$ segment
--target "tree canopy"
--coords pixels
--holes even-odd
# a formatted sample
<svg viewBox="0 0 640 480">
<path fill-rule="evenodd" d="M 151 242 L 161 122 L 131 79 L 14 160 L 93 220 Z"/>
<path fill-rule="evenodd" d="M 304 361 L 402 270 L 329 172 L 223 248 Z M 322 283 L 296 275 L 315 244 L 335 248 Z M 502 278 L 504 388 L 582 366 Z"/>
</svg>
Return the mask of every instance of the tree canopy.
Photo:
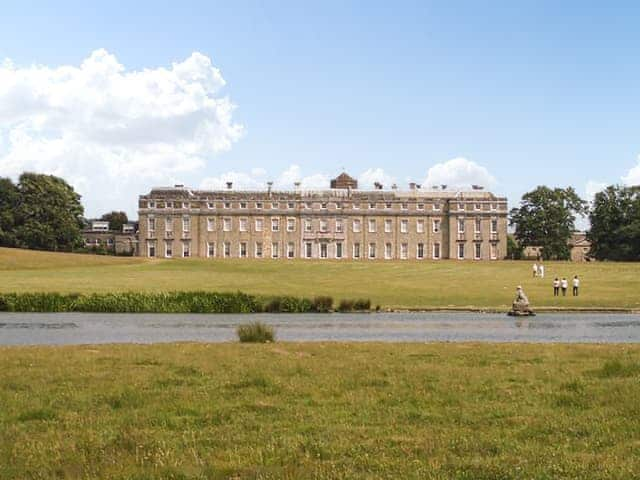
<svg viewBox="0 0 640 480">
<path fill-rule="evenodd" d="M 640 187 L 609 186 L 604 190 L 596 194 L 589 217 L 592 229 L 588 233 L 588 238 L 591 242 L 591 255 L 600 260 L 640 260 Z"/>
<path fill-rule="evenodd" d="M 54 176 L 31 173 L 22 173 L 16 186 L 8 179 L 0 179 L 0 245 L 45 250 L 70 250 L 80 245 L 83 209 L 79 195 L 62 179 Z"/>
<path fill-rule="evenodd" d="M 522 196 L 520 207 L 510 210 L 510 224 L 515 227 L 515 238 L 522 247 L 533 246 L 542 246 L 542 258 L 547 259 L 555 259 L 564 260 L 570 258 L 570 251 L 568 243 L 572 233 L 575 229 L 575 220 L 577 215 L 585 215 L 587 211 L 587 203 L 578 196 L 573 188 L 551 188 L 544 186 L 540 186 Z"/>
<path fill-rule="evenodd" d="M 122 211 L 112 211 L 101 216 L 101 220 L 109 222 L 109 229 L 113 231 L 121 231 L 123 225 L 128 223 L 128 218 L 126 213 Z"/>
</svg>

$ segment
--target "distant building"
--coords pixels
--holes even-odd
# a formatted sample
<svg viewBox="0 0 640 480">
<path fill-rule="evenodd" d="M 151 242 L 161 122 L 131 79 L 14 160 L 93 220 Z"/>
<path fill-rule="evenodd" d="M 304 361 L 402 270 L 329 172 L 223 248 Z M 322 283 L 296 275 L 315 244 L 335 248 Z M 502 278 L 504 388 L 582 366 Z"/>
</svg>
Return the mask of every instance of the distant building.
<svg viewBox="0 0 640 480">
<path fill-rule="evenodd" d="M 172 258 L 173 257 L 305 259 L 402 260 L 444 259 L 477 260 L 496 260 L 506 257 L 507 233 L 507 199 L 488 192 L 477 190 L 461 192 L 441 190 L 424 190 L 415 185 L 407 191 L 386 191 L 379 187 L 372 191 L 359 191 L 355 179 L 344 173 L 329 183 L 334 188 L 317 191 L 272 191 L 271 187 L 258 191 L 234 191 L 231 184 L 224 190 L 211 191 L 193 190 L 180 186 L 155 188 L 139 198 L 139 256 Z"/>
<path fill-rule="evenodd" d="M 85 248 L 98 250 L 103 249 L 110 253 L 118 255 L 138 255 L 137 223 L 130 223 L 123 225 L 122 231 L 113 231 L 109 230 L 109 222 L 95 220 L 90 222 L 90 227 L 82 231 Z"/>
<path fill-rule="evenodd" d="M 570 249 L 570 260 L 575 262 L 590 261 L 595 260 L 589 254 L 591 247 L 591 243 L 586 236 L 586 232 L 574 232 L 568 241 L 568 245 Z M 542 255 L 542 246 L 529 246 L 524 248 L 524 258 L 529 259 L 540 259 Z"/>
</svg>

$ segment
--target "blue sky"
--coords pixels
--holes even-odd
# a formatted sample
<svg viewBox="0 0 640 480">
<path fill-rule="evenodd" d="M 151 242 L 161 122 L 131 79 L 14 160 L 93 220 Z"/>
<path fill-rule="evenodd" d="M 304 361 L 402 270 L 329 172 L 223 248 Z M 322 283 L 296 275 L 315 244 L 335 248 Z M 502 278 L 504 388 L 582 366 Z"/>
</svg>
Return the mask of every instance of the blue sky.
<svg viewBox="0 0 640 480">
<path fill-rule="evenodd" d="M 640 182 L 639 153 L 640 6 L 637 2 L 445 2 L 153 2 L 106 2 L 99 8 L 88 2 L 8 3 L 0 16 L 0 59 L 11 58 L 14 71 L 34 64 L 55 68 L 67 65 L 78 67 L 96 50 L 105 49 L 127 72 L 168 68 L 197 52 L 210 59 L 226 82 L 214 95 L 227 98 L 236 106 L 230 123 L 243 131 L 227 134 L 225 148 L 201 148 L 191 167 L 140 175 L 122 185 L 144 190 L 158 182 L 183 181 L 196 186 L 214 186 L 228 174 L 240 184 L 266 181 L 298 167 L 294 174 L 319 179 L 338 173 L 343 168 L 359 177 L 366 171 L 403 184 L 410 179 L 424 181 L 430 168 L 460 156 L 484 168 L 480 180 L 493 177 L 490 187 L 516 203 L 524 192 L 540 184 L 555 186 L 573 185 L 583 196 L 588 183 Z M 72 177 L 88 203 L 87 213 L 97 215 L 111 205 L 134 212 L 136 192 L 114 187 L 118 195 L 109 197 L 99 189 L 118 182 L 118 176 L 81 167 L 83 155 L 106 155 L 104 162 L 120 154 L 73 144 L 74 161 L 59 169 L 60 159 L 39 163 L 26 157 L 40 151 L 32 145 L 12 154 L 11 125 L 19 123 L 14 110 L 2 118 L 2 105 L 13 101 L 0 93 L 0 116 L 6 127 L 0 127 L 0 174 L 15 176 L 19 168 L 37 168 Z M 126 161 L 154 171 L 153 157 L 142 158 L 139 150 L 135 160 Z M 54 133 L 35 133 L 31 124 L 28 142 L 36 142 L 39 135 L 66 136 L 64 126 Z"/>
</svg>

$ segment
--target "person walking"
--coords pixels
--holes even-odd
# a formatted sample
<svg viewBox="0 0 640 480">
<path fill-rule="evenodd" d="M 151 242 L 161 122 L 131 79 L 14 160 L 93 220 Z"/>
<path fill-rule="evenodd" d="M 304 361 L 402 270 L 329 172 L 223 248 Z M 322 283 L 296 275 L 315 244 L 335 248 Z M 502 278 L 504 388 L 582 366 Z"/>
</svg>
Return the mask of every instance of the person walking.
<svg viewBox="0 0 640 480">
<path fill-rule="evenodd" d="M 556 277 L 553 282 L 553 287 L 554 297 L 555 297 L 559 296 L 560 282 L 560 280 Z"/>
<path fill-rule="evenodd" d="M 573 296 L 578 296 L 579 291 L 579 287 L 580 283 L 579 279 L 577 275 L 575 275 L 572 282 L 573 286 Z"/>
<path fill-rule="evenodd" d="M 538 272 L 538 266 L 535 262 L 532 267 L 532 271 L 534 279 L 537 276 Z"/>
<path fill-rule="evenodd" d="M 544 278 L 544 269 L 545 269 L 543 264 L 541 262 L 538 266 L 538 275 L 540 278 Z"/>
<path fill-rule="evenodd" d="M 564 276 L 561 281 L 562 297 L 566 296 L 566 294 L 568 286 L 568 282 L 566 278 Z"/>
</svg>

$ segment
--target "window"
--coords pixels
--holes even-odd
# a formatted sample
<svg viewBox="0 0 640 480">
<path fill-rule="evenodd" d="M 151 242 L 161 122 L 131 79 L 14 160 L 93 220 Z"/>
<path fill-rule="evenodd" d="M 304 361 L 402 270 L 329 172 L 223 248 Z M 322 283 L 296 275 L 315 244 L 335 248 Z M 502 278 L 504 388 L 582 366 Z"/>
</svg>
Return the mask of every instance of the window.
<svg viewBox="0 0 640 480">
<path fill-rule="evenodd" d="M 183 253 L 182 257 L 186 258 L 190 257 L 190 246 L 191 246 L 190 242 L 183 242 L 182 247 Z"/>
<path fill-rule="evenodd" d="M 156 255 L 156 247 L 155 242 L 149 242 L 148 245 L 148 256 L 151 257 L 155 257 Z"/>
<path fill-rule="evenodd" d="M 278 232 L 279 230 L 279 218 L 271 218 L 271 230 L 274 232 Z"/>
<path fill-rule="evenodd" d="M 228 209 L 232 208 L 231 207 L 231 203 L 229 202 L 224 202 L 223 207 L 223 208 Z"/>
<path fill-rule="evenodd" d="M 148 228 L 149 232 L 154 232 L 155 230 L 156 223 L 155 218 L 148 218 Z"/>
<path fill-rule="evenodd" d="M 294 209 L 295 207 L 295 206 L 294 202 L 288 202 L 287 207 L 290 209 Z"/>
<path fill-rule="evenodd" d="M 240 258 L 247 258 L 247 243 L 245 242 L 241 242 L 239 248 L 239 254 Z"/>
<path fill-rule="evenodd" d="M 408 257 L 408 245 L 407 243 L 403 243 L 401 244 L 400 257 L 402 259 L 407 259 Z"/>
<path fill-rule="evenodd" d="M 495 203 L 491 203 L 490 208 L 493 211 L 497 210 L 498 208 L 497 204 Z"/>
<path fill-rule="evenodd" d="M 271 250 L 272 258 L 276 259 L 279 255 L 279 246 L 278 242 L 274 242 L 273 241 Z"/>
<path fill-rule="evenodd" d="M 474 246 L 474 257 L 476 260 L 480 260 L 481 258 L 481 244 L 479 243 L 475 243 Z"/>
<path fill-rule="evenodd" d="M 322 244 L 321 242 L 319 246 L 320 250 L 320 258 L 327 258 L 328 256 L 328 244 L 323 242 Z"/>
<path fill-rule="evenodd" d="M 460 210 L 465 210 L 465 207 L 463 203 L 458 203 L 457 209 Z"/>
<path fill-rule="evenodd" d="M 385 205 L 385 208 L 388 209 L 392 209 L 392 204 L 391 202 L 387 202 Z"/>
<path fill-rule="evenodd" d="M 294 232 L 295 230 L 295 218 L 288 218 L 287 221 L 287 231 L 290 232 Z"/>
<path fill-rule="evenodd" d="M 207 231 L 211 232 L 215 230 L 215 219 L 213 218 L 207 218 Z"/>
<path fill-rule="evenodd" d="M 464 233 L 465 229 L 465 224 L 464 219 L 458 219 L 458 233 Z"/>
<path fill-rule="evenodd" d="M 256 218 L 255 221 L 255 230 L 256 232 L 260 232 L 263 231 L 263 219 L 261 218 Z"/>
<path fill-rule="evenodd" d="M 183 222 L 183 232 L 189 232 L 190 230 L 190 217 L 186 216 L 183 218 L 182 224 Z"/>
<path fill-rule="evenodd" d="M 476 218 L 474 224 L 474 233 L 479 234 L 481 231 L 481 220 L 480 218 Z"/>
<path fill-rule="evenodd" d="M 167 202 L 166 205 L 167 208 L 173 208 L 173 202 Z M 215 206 L 210 207 L 213 208 L 215 208 Z"/>
<path fill-rule="evenodd" d="M 314 245 L 310 242 L 306 242 L 305 245 L 305 258 L 312 258 L 312 245 Z"/>
<path fill-rule="evenodd" d="M 247 207 L 247 203 L 245 202 L 240 202 L 240 209 L 246 209 Z"/>
<path fill-rule="evenodd" d="M 376 255 L 376 244 L 374 243 L 370 243 L 369 245 L 369 249 L 368 254 L 369 258 L 374 259 L 375 259 Z"/>
<path fill-rule="evenodd" d="M 305 209 L 312 209 L 312 203 L 310 202 L 306 202 L 305 205 Z"/>
<path fill-rule="evenodd" d="M 321 209 L 322 209 L 326 210 L 327 208 L 327 204 L 326 202 L 322 202 L 321 205 Z"/>
<path fill-rule="evenodd" d="M 294 258 L 295 254 L 295 245 L 293 242 L 289 242 L 287 246 L 287 258 Z"/>
<path fill-rule="evenodd" d="M 343 246 L 342 242 L 337 242 L 336 245 L 336 258 L 339 259 L 343 257 Z"/>
<path fill-rule="evenodd" d="M 354 243 L 353 246 L 353 258 L 355 259 L 359 259 L 360 257 L 360 244 L 358 243 Z"/>
<path fill-rule="evenodd" d="M 433 204 L 433 211 L 439 211 L 441 210 L 441 206 L 439 202 L 437 202 Z"/>
<path fill-rule="evenodd" d="M 402 221 L 401 219 L 401 233 L 408 233 L 408 221 L 407 219 L 403 219 Z"/>
<path fill-rule="evenodd" d="M 230 242 L 224 242 L 224 246 L 223 255 L 226 259 L 227 258 L 231 256 L 231 246 Z"/>
<path fill-rule="evenodd" d="M 182 204 L 182 208 L 184 209 L 188 209 L 190 208 L 190 204 L 187 202 L 183 202 Z"/>
<path fill-rule="evenodd" d="M 343 220 L 341 219 L 336 219 L 336 224 L 335 229 L 336 233 L 343 233 Z"/>
<path fill-rule="evenodd" d="M 423 259 L 424 257 L 424 244 L 422 243 L 418 243 L 417 245 L 417 249 L 416 258 L 419 259 Z"/>
<path fill-rule="evenodd" d="M 465 253 L 465 247 L 464 243 L 459 243 L 458 246 L 458 259 L 464 259 Z"/>
<path fill-rule="evenodd" d="M 168 232 L 172 232 L 173 230 L 173 218 L 171 217 L 166 217 L 165 222 L 165 231 Z"/>
<path fill-rule="evenodd" d="M 148 208 L 155 208 L 155 202 L 153 201 L 149 201 L 148 204 Z"/>
<path fill-rule="evenodd" d="M 401 203 L 401 209 L 404 210 L 408 210 L 408 204 L 406 202 L 402 202 L 404 203 Z"/>
<path fill-rule="evenodd" d="M 338 210 L 342 209 L 342 205 L 339 203 L 335 203 L 335 209 Z"/>
<path fill-rule="evenodd" d="M 375 209 L 376 206 L 375 203 L 369 203 L 369 209 Z"/>
<path fill-rule="evenodd" d="M 391 259 L 392 257 L 392 244 L 390 243 L 386 243 L 385 246 L 385 250 L 384 255 L 385 259 Z"/>
<path fill-rule="evenodd" d="M 255 204 L 255 208 L 258 209 L 262 209 L 263 207 L 263 202 L 256 202 Z"/>
<path fill-rule="evenodd" d="M 240 218 L 239 221 L 239 231 L 242 232 L 246 232 L 248 228 L 248 222 L 246 218 Z"/>
<path fill-rule="evenodd" d="M 321 232 L 327 232 L 328 230 L 328 224 L 327 220 L 320 220 L 320 224 L 319 222 Z"/>
<path fill-rule="evenodd" d="M 271 207 L 271 209 L 278 209 L 279 205 L 277 202 L 272 202 Z"/>
<path fill-rule="evenodd" d="M 310 219 L 305 219 L 305 225 L 304 223 L 305 232 L 312 232 L 312 220 Z"/>
<path fill-rule="evenodd" d="M 434 219 L 433 222 L 433 232 L 435 233 L 439 233 L 440 231 L 440 220 L 438 219 Z"/>
<path fill-rule="evenodd" d="M 263 256 L 263 246 L 261 242 L 256 242 L 255 245 L 255 257 L 258 258 L 262 258 Z"/>
<path fill-rule="evenodd" d="M 385 219 L 384 225 L 384 229 L 385 233 L 389 233 L 392 232 L 392 220 L 390 219 Z"/>
<path fill-rule="evenodd" d="M 497 219 L 492 219 L 491 222 L 491 233 L 497 233 L 498 229 L 498 223 Z"/>
<path fill-rule="evenodd" d="M 354 220 L 353 223 L 353 232 L 355 233 L 359 233 L 361 230 L 361 221 L 359 220 Z"/>
<path fill-rule="evenodd" d="M 223 221 L 223 231 L 227 232 L 231 231 L 232 225 L 232 219 L 230 218 L 224 218 Z"/>
<path fill-rule="evenodd" d="M 424 233 L 424 220 L 417 220 L 416 225 L 416 232 L 419 233 Z"/>
<path fill-rule="evenodd" d="M 360 209 L 360 204 L 356 203 L 353 203 L 352 207 L 355 211 L 356 210 Z"/>
<path fill-rule="evenodd" d="M 433 246 L 433 259 L 440 259 L 440 243 L 434 243 Z"/>
<path fill-rule="evenodd" d="M 417 210 L 424 210 L 424 203 L 418 203 L 417 206 Z"/>
<path fill-rule="evenodd" d="M 215 207 L 215 203 L 213 202 L 207 202 L 207 208 L 210 209 L 214 209 Z"/>
<path fill-rule="evenodd" d="M 213 242 L 208 242 L 207 245 L 207 257 L 210 258 L 214 258 L 215 256 L 215 243 Z"/>
<path fill-rule="evenodd" d="M 497 259 L 497 248 L 496 244 L 492 243 L 491 245 L 490 243 L 490 258 L 493 260 Z"/>
<path fill-rule="evenodd" d="M 165 242 L 165 257 L 167 258 L 171 258 L 172 256 L 172 243 L 174 242 L 169 241 L 167 242 Z"/>
<path fill-rule="evenodd" d="M 368 231 L 371 233 L 375 233 L 376 231 L 376 223 L 375 219 L 369 219 L 368 226 L 369 227 Z"/>
</svg>

